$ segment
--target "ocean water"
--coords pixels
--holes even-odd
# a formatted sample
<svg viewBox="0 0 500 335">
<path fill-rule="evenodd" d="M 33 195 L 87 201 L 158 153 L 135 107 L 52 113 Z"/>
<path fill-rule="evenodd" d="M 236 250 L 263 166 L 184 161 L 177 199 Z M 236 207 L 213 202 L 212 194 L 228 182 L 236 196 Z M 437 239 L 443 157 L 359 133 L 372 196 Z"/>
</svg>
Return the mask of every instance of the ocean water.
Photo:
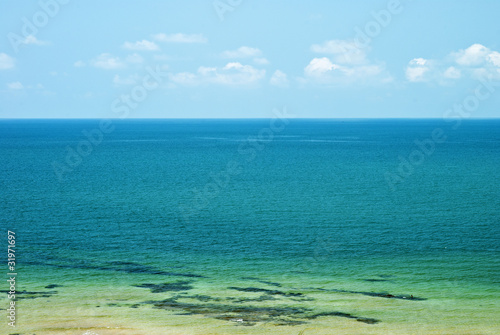
<svg viewBox="0 0 500 335">
<path fill-rule="evenodd" d="M 99 133 L 99 120 L 0 120 L 0 217 L 6 245 L 8 229 L 16 233 L 17 307 L 16 328 L 9 327 L 4 316 L 0 329 L 7 334 L 363 334 L 498 334 L 500 320 L 500 120 L 465 120 L 457 128 L 441 120 L 258 120 L 114 120 Z M 1 309 L 4 313 L 9 299 L 3 293 Z"/>
</svg>

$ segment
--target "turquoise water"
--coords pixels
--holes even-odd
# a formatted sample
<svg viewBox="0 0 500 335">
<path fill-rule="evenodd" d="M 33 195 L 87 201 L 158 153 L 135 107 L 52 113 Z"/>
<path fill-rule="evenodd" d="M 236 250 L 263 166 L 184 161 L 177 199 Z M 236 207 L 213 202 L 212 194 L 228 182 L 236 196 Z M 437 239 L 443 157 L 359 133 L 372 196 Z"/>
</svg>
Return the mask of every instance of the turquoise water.
<svg viewBox="0 0 500 335">
<path fill-rule="evenodd" d="M 214 322 L 203 327 L 236 327 L 213 330 L 213 334 L 295 333 L 312 326 L 319 330 L 346 324 L 345 333 L 406 333 L 399 325 L 405 324 L 416 333 L 441 333 L 492 333 L 499 324 L 500 242 L 500 120 L 467 120 L 457 129 L 439 120 L 292 120 L 281 130 L 259 141 L 259 134 L 269 135 L 270 120 L 151 120 L 113 121 L 114 129 L 90 149 L 81 146 L 86 154 L 74 167 L 66 164 L 68 146 L 75 149 L 85 137 L 81 132 L 99 128 L 99 120 L 0 120 L 1 226 L 17 232 L 19 289 L 29 291 L 20 302 L 23 309 L 42 318 L 39 311 L 42 302 L 59 311 L 69 305 L 71 313 L 50 319 L 46 324 L 20 316 L 20 327 L 42 333 L 56 333 L 54 324 L 68 333 L 81 334 L 83 318 L 88 329 L 99 323 L 96 314 L 118 319 L 144 334 L 155 333 L 147 327 L 163 327 L 151 321 L 175 313 L 175 323 L 189 334 L 204 333 L 196 328 L 199 322 Z M 413 141 L 428 139 L 435 128 L 441 128 L 447 140 L 433 145 L 433 152 L 413 166 L 413 171 L 392 183 L 386 176 L 398 174 L 399 163 L 419 147 Z M 68 168 L 61 176 L 54 171 L 54 162 Z M 155 287 L 150 286 L 167 283 L 180 286 Z M 230 306 L 250 306 L 238 312 Z M 227 172 L 231 164 L 238 166 L 232 174 Z M 283 310 L 254 310 L 282 306 Z M 172 298 L 168 306 L 157 303 Z M 306 312 L 286 308 L 305 308 Z M 52 283 L 60 286 L 47 290 Z M 131 316 L 123 311 L 135 310 Z"/>
</svg>

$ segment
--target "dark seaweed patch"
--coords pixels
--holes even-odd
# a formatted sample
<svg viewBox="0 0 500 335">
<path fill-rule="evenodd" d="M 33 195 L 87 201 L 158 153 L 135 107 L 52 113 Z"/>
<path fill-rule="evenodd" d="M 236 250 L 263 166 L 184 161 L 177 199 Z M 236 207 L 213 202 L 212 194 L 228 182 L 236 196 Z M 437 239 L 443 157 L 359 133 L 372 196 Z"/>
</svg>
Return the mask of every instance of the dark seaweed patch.
<svg viewBox="0 0 500 335">
<path fill-rule="evenodd" d="M 219 301 L 223 299 L 219 298 L 216 298 L 205 295 L 185 295 L 181 296 L 178 297 L 180 297 L 190 299 L 194 299 L 202 302 L 215 301 Z"/>
<path fill-rule="evenodd" d="M 234 298 L 234 303 L 257 302 L 259 302 L 273 300 L 278 300 L 277 298 L 267 295 L 263 295 L 257 298 Z"/>
<path fill-rule="evenodd" d="M 381 321 L 376 319 L 370 318 L 357 317 L 356 320 L 356 321 L 365 323 L 370 324 L 375 324 Z"/>
<path fill-rule="evenodd" d="M 194 274 L 176 273 L 163 271 L 151 266 L 148 266 L 137 263 L 129 262 L 120 262 L 114 261 L 116 262 L 109 262 L 104 266 L 99 266 L 95 268 L 102 270 L 120 271 L 128 273 L 137 273 L 158 275 L 171 276 L 177 276 L 188 277 L 195 278 L 193 277 L 200 278 L 204 276 Z"/>
<path fill-rule="evenodd" d="M 301 298 L 290 298 L 290 300 L 301 302 L 308 301 L 315 301 L 316 299 L 309 297 L 305 297 Z"/>
<path fill-rule="evenodd" d="M 281 287 L 282 285 L 279 283 L 267 281 L 258 278 L 252 277 L 243 277 L 240 279 L 245 280 L 250 280 L 254 281 L 268 285 L 277 287 Z"/>
<path fill-rule="evenodd" d="M 376 276 L 379 276 L 377 277 L 386 278 L 396 278 L 396 276 L 387 274 L 380 274 Z"/>
<path fill-rule="evenodd" d="M 178 296 L 159 301 L 147 301 L 143 303 L 153 305 L 153 308 L 173 311 L 180 315 L 192 315 L 196 314 L 221 320 L 233 322 L 237 325 L 246 326 L 252 326 L 259 322 L 271 323 L 277 326 L 282 326 L 286 325 L 291 326 L 300 325 L 308 322 L 306 320 L 315 319 L 322 316 L 332 316 L 349 318 L 361 322 L 376 324 L 379 320 L 355 316 L 347 313 L 337 312 L 331 312 L 311 314 L 312 310 L 308 308 L 300 307 L 260 307 L 244 305 L 206 304 L 201 304 L 189 302 L 183 302 L 178 300 L 187 298 L 187 296 Z"/>
<path fill-rule="evenodd" d="M 185 302 L 179 302 L 177 298 L 171 298 L 160 301 L 150 301 L 145 303 L 152 304 L 156 308 L 170 310 L 181 310 L 184 312 L 195 314 L 199 314 L 223 320 L 235 321 L 240 319 L 244 322 L 264 322 L 276 320 L 280 321 L 282 317 L 291 316 L 303 315 L 309 310 L 305 308 L 291 307 L 264 307 L 242 306 L 218 304 L 197 304 Z"/>
<path fill-rule="evenodd" d="M 374 297 L 393 299 L 409 300 L 420 301 L 427 300 L 426 298 L 416 297 L 412 295 L 395 295 L 385 292 L 376 292 L 354 291 L 346 290 L 334 289 L 312 288 L 306 288 L 309 289 L 322 291 L 337 292 L 342 293 L 359 294 Z"/>
<path fill-rule="evenodd" d="M 42 265 L 55 267 L 60 268 L 95 270 L 110 271 L 122 272 L 129 273 L 135 273 L 156 275 L 169 276 L 175 276 L 193 278 L 205 278 L 204 276 L 193 274 L 187 273 L 183 273 L 169 272 L 158 269 L 154 267 L 131 262 L 125 262 L 117 261 L 104 263 L 100 265 L 87 264 L 86 262 L 82 261 L 75 260 L 72 264 L 61 264 L 38 262 L 28 262 L 28 264 L 37 265 Z"/>
<path fill-rule="evenodd" d="M 193 288 L 190 284 L 192 282 L 186 281 L 177 281 L 179 282 L 169 283 L 164 283 L 158 284 L 146 283 L 135 285 L 132 286 L 143 288 L 148 288 L 150 289 L 152 293 L 160 293 L 172 291 L 184 291 L 189 290 Z"/>
<path fill-rule="evenodd" d="M 295 326 L 300 325 L 308 323 L 304 321 L 292 320 L 281 320 L 279 321 L 274 323 L 274 325 L 279 326 Z"/>
<path fill-rule="evenodd" d="M 288 292 L 284 292 L 276 290 L 271 290 L 252 287 L 240 288 L 242 287 L 227 287 L 230 289 L 245 292 L 258 292 L 267 294 L 272 295 L 280 295 L 290 297 L 304 296 L 303 295 L 302 293 Z"/>
<path fill-rule="evenodd" d="M 63 285 L 55 284 L 50 284 L 44 287 L 47 289 L 50 289 L 59 287 L 63 287 Z"/>
<path fill-rule="evenodd" d="M 252 326 L 256 325 L 256 322 L 248 321 L 250 320 L 245 320 L 241 318 L 236 318 L 232 316 L 221 315 L 219 316 L 214 316 L 215 319 L 219 319 L 220 320 L 236 322 L 238 325 L 245 326 Z M 261 320 L 252 320 L 255 321 L 263 321 Z"/>
<path fill-rule="evenodd" d="M 29 291 L 23 290 L 25 291 L 17 291 L 15 294 L 17 299 L 21 300 L 22 299 L 29 299 L 44 298 L 48 298 L 58 293 L 57 291 Z M 10 291 L 4 290 L 0 290 L 1 293 L 7 293 Z"/>
<path fill-rule="evenodd" d="M 385 279 L 363 279 L 364 281 L 371 282 L 388 282 L 391 280 Z"/>
<path fill-rule="evenodd" d="M 368 292 L 348 291 L 338 291 L 341 292 L 357 294 L 360 294 L 368 296 L 386 298 L 393 299 L 410 300 L 414 300 L 419 301 L 428 300 L 425 298 L 415 297 L 412 295 L 396 295 L 390 294 L 386 292 L 376 293 L 378 292 Z"/>
<path fill-rule="evenodd" d="M 322 312 L 324 313 L 319 313 L 311 315 L 306 317 L 308 319 L 315 319 L 319 317 L 326 316 L 334 316 L 347 318 L 354 319 L 359 322 L 362 322 L 370 324 L 374 324 L 380 322 L 380 321 L 376 319 L 360 317 L 352 315 L 352 314 L 341 312 Z"/>
</svg>

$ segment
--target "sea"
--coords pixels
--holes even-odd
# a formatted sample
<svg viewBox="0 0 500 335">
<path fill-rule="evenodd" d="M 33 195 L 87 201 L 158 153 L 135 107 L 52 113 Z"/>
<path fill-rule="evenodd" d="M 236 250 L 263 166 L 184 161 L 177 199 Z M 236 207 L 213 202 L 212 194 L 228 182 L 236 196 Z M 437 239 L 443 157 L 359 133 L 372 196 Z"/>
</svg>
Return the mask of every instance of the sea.
<svg viewBox="0 0 500 335">
<path fill-rule="evenodd" d="M 117 120 L 77 119 L 0 119 L 0 219 L 4 257 L 0 328 L 1 334 L 65 334 L 78 335 L 145 334 L 208 335 L 231 334 L 500 334 L 500 120 L 380 119 L 151 119 Z"/>
</svg>

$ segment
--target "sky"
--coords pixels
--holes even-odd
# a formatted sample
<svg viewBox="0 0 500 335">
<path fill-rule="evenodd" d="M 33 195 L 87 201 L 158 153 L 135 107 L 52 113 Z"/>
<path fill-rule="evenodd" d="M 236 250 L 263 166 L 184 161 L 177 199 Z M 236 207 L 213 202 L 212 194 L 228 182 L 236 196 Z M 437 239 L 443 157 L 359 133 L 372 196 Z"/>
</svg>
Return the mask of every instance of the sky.
<svg viewBox="0 0 500 335">
<path fill-rule="evenodd" d="M 355 1 L 325 0 L 307 1 L 285 0 L 196 0 L 189 1 L 49 0 L 32 1 L 2 0 L 0 6 L 0 118 L 271 118 L 275 109 L 286 108 L 289 114 L 301 118 L 440 118 L 459 115 L 474 118 L 500 118 L 500 1 L 494 0 L 387 0 Z"/>
</svg>

